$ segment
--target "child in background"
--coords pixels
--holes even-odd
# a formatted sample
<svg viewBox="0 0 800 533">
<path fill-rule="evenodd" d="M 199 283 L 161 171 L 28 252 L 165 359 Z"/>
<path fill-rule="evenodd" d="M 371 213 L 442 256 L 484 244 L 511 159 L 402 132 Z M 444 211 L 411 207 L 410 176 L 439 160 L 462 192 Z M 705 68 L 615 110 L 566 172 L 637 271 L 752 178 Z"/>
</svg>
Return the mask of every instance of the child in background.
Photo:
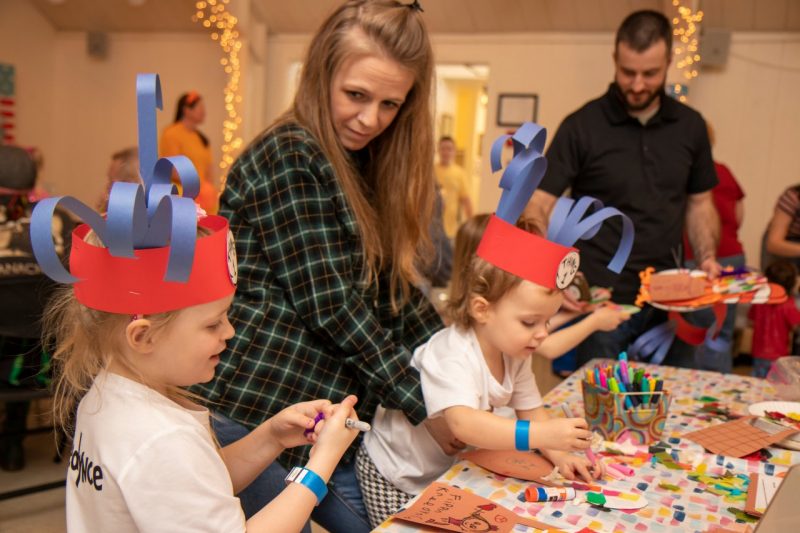
<svg viewBox="0 0 800 533">
<path fill-rule="evenodd" d="M 568 453 L 587 449 L 591 435 L 583 418 L 550 418 L 544 409 L 531 367 L 531 355 L 540 349 L 548 335 L 548 322 L 563 303 L 562 292 L 577 271 L 577 252 L 526 232 L 492 215 L 484 232 L 477 231 L 475 220 L 461 235 L 483 236 L 476 256 L 456 272 L 448 306 L 453 324 L 437 333 L 413 353 L 412 366 L 419 368 L 428 417 L 444 417 L 455 438 L 472 447 L 497 450 L 526 450 L 537 447 L 569 480 L 579 475 L 588 482 L 602 475 L 603 467 L 599 462 L 592 465 L 585 456 Z M 372 526 L 376 526 L 448 469 L 456 459 L 445 454 L 423 426 L 413 426 L 401 411 L 379 408 L 373 421 L 373 430 L 367 435 L 356 457 L 357 474 Z M 510 247 L 520 250 L 511 261 L 522 267 L 495 266 L 492 251 Z M 478 247 L 462 238 L 456 245 L 457 263 L 462 263 Z M 493 409 L 506 406 L 515 409 L 517 421 L 492 414 Z M 541 273 L 524 274 L 525 269 L 538 269 L 538 263 L 545 265 Z M 511 238 L 503 241 L 502 231 L 511 231 Z"/>
<path fill-rule="evenodd" d="M 769 282 L 782 286 L 786 291 L 788 298 L 784 303 L 773 305 L 752 305 L 747 316 L 753 323 L 753 336 L 752 345 L 753 367 L 752 375 L 756 377 L 765 378 L 773 362 L 780 357 L 788 355 L 792 329 L 800 323 L 800 311 L 796 308 L 794 295 L 796 291 L 798 271 L 796 266 L 789 260 L 777 260 L 769 265 L 765 270 L 765 274 Z"/>
<path fill-rule="evenodd" d="M 549 322 L 549 331 L 553 331 L 536 350 L 536 355 L 552 360 L 557 358 L 575 347 L 595 331 L 613 331 L 623 322 L 631 318 L 629 314 L 611 305 L 601 305 L 575 324 L 562 328 L 563 325 L 580 316 L 578 312 L 560 310 Z M 490 214 L 479 214 L 470 218 L 461 225 L 456 236 L 454 249 L 452 287 L 451 299 L 456 297 L 456 292 L 464 291 L 462 279 L 467 273 L 482 236 L 490 218 Z M 521 226 L 529 231 L 534 231 L 535 225 L 521 221 Z"/>
<path fill-rule="evenodd" d="M 197 216 L 194 201 L 155 188 L 159 181 L 146 171 L 146 161 L 156 162 L 155 140 L 150 147 L 141 147 L 140 167 L 153 205 L 172 204 L 166 221 L 149 220 L 145 206 L 125 212 L 144 191 L 140 184 L 117 183 L 111 192 L 107 220 L 73 198 L 52 198 L 41 201 L 32 215 L 31 232 L 35 255 L 44 273 L 60 282 L 75 283 L 53 299 L 46 316 L 46 340 L 57 348 L 53 357 L 56 373 L 54 409 L 57 421 L 68 430 L 77 406 L 67 480 L 66 509 L 68 531 L 135 532 L 139 531 L 301 531 L 314 507 L 327 493 L 326 483 L 341 457 L 358 433 L 346 427 L 346 418 L 356 418 L 353 395 L 333 407 L 327 399 L 298 403 L 280 411 L 239 441 L 220 449 L 212 435 L 208 410 L 197 405 L 183 388 L 212 380 L 222 352 L 234 331 L 227 317 L 237 279 L 235 247 L 226 218 L 215 216 Z M 313 444 L 312 455 L 305 468 L 296 467 L 287 479 L 290 484 L 272 501 L 247 521 L 237 495 L 286 448 Z M 56 260 L 50 230 L 52 209 L 61 201 L 87 221 L 74 231 L 68 271 Z M 149 222 L 148 243 L 124 239 L 128 234 L 141 239 L 143 221 Z M 139 101 L 157 93 L 157 82 Z"/>
</svg>

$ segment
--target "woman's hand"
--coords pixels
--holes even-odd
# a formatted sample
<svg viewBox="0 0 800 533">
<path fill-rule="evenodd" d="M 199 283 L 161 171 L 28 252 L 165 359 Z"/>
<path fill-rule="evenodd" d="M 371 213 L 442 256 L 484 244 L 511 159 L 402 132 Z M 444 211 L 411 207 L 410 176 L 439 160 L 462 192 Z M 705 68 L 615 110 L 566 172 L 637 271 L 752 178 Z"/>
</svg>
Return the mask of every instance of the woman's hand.
<svg viewBox="0 0 800 533">
<path fill-rule="evenodd" d="M 309 433 L 307 437 L 304 432 L 315 429 L 315 417 L 321 413 L 326 417 L 332 414 L 333 406 L 329 400 L 315 400 L 307 402 L 298 403 L 284 409 L 266 421 L 269 429 L 269 436 L 284 448 L 289 448 L 313 443 L 317 437 L 315 432 Z"/>
</svg>

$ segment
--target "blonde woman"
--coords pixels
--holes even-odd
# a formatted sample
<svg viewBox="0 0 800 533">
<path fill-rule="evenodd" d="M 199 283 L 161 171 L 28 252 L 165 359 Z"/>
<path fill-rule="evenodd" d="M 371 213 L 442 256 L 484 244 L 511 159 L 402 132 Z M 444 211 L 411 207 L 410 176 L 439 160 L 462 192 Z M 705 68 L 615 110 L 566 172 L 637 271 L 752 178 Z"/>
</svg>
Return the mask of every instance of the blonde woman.
<svg viewBox="0 0 800 533">
<path fill-rule="evenodd" d="M 240 262 L 238 290 L 229 317 L 237 331 L 222 359 L 215 381 L 197 390 L 219 406 L 216 432 L 222 444 L 241 436 L 271 415 L 305 398 L 359 396 L 359 418 L 371 419 L 378 404 L 403 411 L 415 425 L 427 418 L 417 371 L 408 366 L 412 350 L 443 326 L 435 311 L 418 290 L 422 258 L 431 255 L 428 233 L 435 196 L 430 98 L 433 58 L 419 5 L 387 0 L 352 0 L 340 6 L 323 24 L 311 41 L 293 106 L 246 149 L 233 165 L 221 201 L 221 214 L 230 220 Z M 352 463 L 354 445 L 334 474 L 329 495 L 311 517 L 331 532 L 370 530 Z M 247 515 L 260 507 L 282 483 L 283 473 L 275 466 L 240 495 Z M 452 439 L 441 422 L 428 426 L 444 450 L 455 452 Z M 284 453 L 279 460 L 287 467 L 302 459 L 302 449 Z"/>
</svg>

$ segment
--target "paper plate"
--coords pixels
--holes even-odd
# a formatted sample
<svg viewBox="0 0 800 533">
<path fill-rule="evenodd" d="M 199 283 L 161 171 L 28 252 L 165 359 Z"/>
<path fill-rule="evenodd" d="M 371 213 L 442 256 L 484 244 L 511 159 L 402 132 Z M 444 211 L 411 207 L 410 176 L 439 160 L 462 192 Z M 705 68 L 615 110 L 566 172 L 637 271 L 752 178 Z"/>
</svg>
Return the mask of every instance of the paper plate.
<svg viewBox="0 0 800 533">
<path fill-rule="evenodd" d="M 667 311 L 688 312 L 696 311 L 710 306 L 720 299 L 720 296 L 714 292 L 694 298 L 693 301 L 703 300 L 703 303 L 698 304 L 688 305 L 683 301 L 672 303 L 649 301 L 646 302 L 655 308 Z M 686 273 L 687 269 L 679 269 L 675 268 L 656 272 L 653 273 L 658 275 L 667 274 L 673 274 Z M 706 272 L 698 269 L 688 270 L 691 277 L 700 278 L 707 278 Z"/>
<path fill-rule="evenodd" d="M 756 416 L 762 416 L 767 412 L 779 412 L 783 414 L 793 413 L 800 413 L 800 402 L 776 401 L 766 401 L 750 405 L 748 409 L 749 413 Z M 797 433 L 777 443 L 780 446 L 795 450 L 800 450 L 800 433 Z"/>
</svg>

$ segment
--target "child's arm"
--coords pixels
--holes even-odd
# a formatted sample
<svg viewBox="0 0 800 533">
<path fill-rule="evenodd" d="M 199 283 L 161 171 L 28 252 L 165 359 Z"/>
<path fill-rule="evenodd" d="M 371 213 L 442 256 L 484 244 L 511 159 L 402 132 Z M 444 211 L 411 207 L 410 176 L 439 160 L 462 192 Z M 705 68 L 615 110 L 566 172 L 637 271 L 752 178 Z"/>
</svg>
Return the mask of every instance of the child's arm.
<svg viewBox="0 0 800 533">
<path fill-rule="evenodd" d="M 287 448 L 312 443 L 302 435 L 304 429 L 314 428 L 314 417 L 320 412 L 331 413 L 331 402 L 327 400 L 318 400 L 292 405 L 261 424 L 243 438 L 221 449 L 221 454 L 231 477 L 235 495 L 246 487 Z"/>
<path fill-rule="evenodd" d="M 316 426 L 318 434 L 308 462 L 305 467 L 320 476 L 326 484 L 342 456 L 358 434 L 358 430 L 346 428 L 345 423 L 346 418 L 358 419 L 353 407 L 356 402 L 355 396 L 349 396 L 343 402 L 332 409 L 332 414 Z M 315 494 L 308 488 L 297 483 L 290 483 L 279 495 L 246 522 L 248 532 L 295 532 L 300 531 L 309 518 L 311 513 L 318 502 Z M 282 412 L 271 420 L 280 416 Z"/>
<path fill-rule="evenodd" d="M 562 355 L 576 346 L 590 335 L 596 331 L 611 331 L 615 329 L 623 322 L 630 318 L 630 314 L 610 306 L 601 306 L 579 322 L 573 325 L 554 332 L 547 337 L 536 350 L 536 354 L 549 359 L 554 359 Z"/>
<path fill-rule="evenodd" d="M 551 448 L 540 448 L 540 452 L 556 466 L 559 468 L 559 472 L 567 479 L 571 480 L 575 479 L 576 475 L 580 475 L 585 481 L 591 482 L 593 478 L 601 478 L 605 471 L 605 467 L 602 461 L 597 461 L 593 464 L 585 455 L 577 455 L 564 451 Z M 531 420 L 531 432 L 536 426 L 551 420 L 545 409 L 541 407 L 529 410 L 516 410 L 517 418 L 524 420 Z"/>
<path fill-rule="evenodd" d="M 480 448 L 494 450 L 513 450 L 515 445 L 516 420 L 508 419 L 489 412 L 463 406 L 454 406 L 444 410 L 444 416 L 455 437 L 468 445 Z M 586 421 L 582 418 L 564 418 L 548 419 L 530 425 L 529 448 L 571 450 L 582 450 L 588 447 L 591 434 L 588 430 Z"/>
</svg>

